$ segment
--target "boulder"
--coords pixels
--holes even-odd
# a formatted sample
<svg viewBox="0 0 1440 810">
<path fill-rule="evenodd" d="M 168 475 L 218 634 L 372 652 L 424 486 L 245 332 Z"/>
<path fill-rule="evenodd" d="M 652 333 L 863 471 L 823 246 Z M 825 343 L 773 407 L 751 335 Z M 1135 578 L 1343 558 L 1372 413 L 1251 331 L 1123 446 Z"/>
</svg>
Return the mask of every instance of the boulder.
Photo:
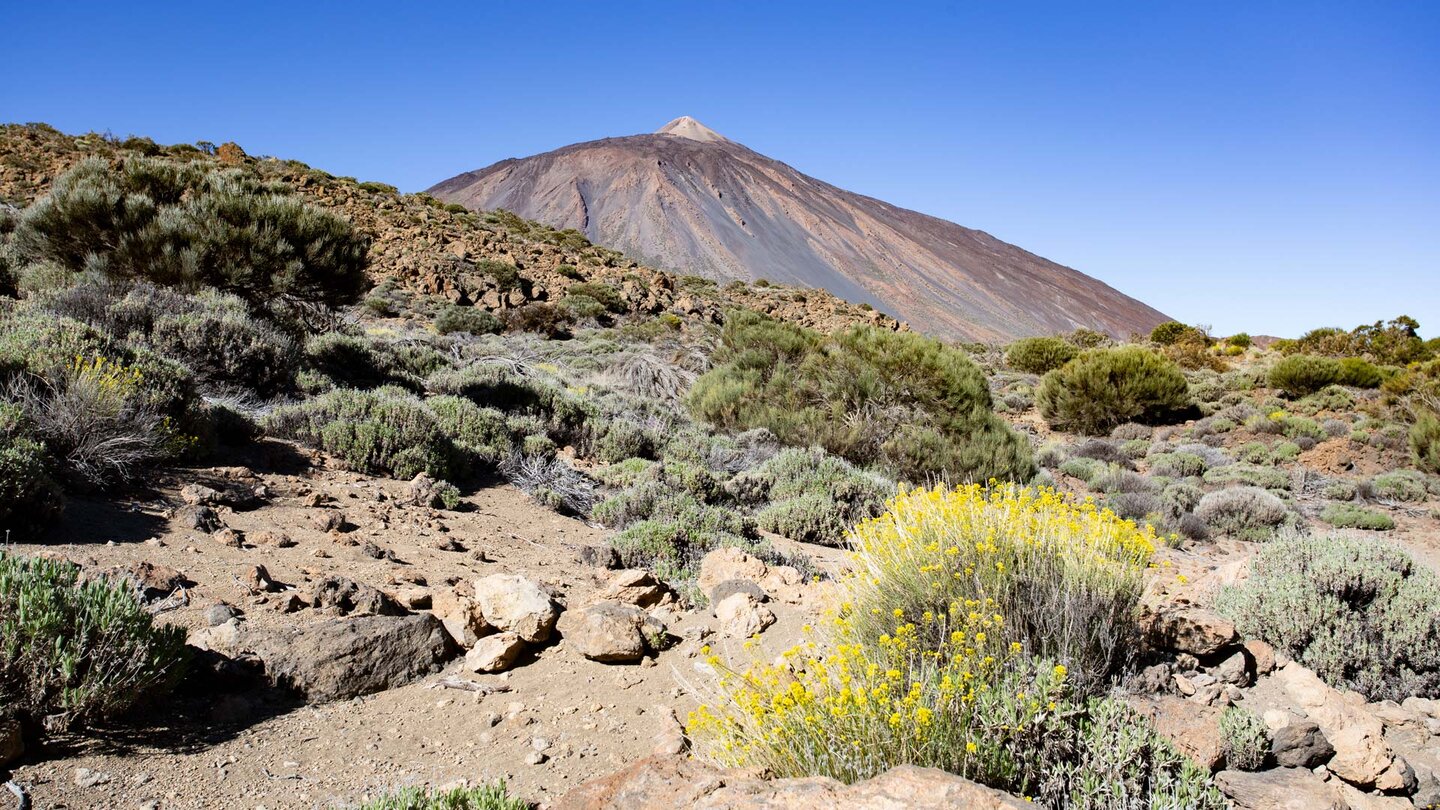
<svg viewBox="0 0 1440 810">
<path fill-rule="evenodd" d="M 1219 719 L 1223 710 L 1211 706 L 1199 704 L 1192 700 L 1170 696 L 1158 696 L 1151 698 L 1132 698 L 1126 701 L 1134 709 L 1151 719 L 1157 731 L 1175 744 L 1177 748 L 1201 766 L 1211 771 L 1217 771 L 1225 761 L 1219 729 Z"/>
<path fill-rule="evenodd" d="M 322 532 L 335 532 L 342 531 L 349 525 L 346 516 L 342 511 L 334 509 L 319 509 L 311 517 L 311 522 L 315 529 Z"/>
<path fill-rule="evenodd" d="M 1213 670 L 1214 676 L 1222 683 L 1231 684 L 1242 687 L 1247 686 L 1252 682 L 1250 662 L 1247 657 L 1247 653 L 1242 650 L 1237 650 L 1221 660 Z"/>
<path fill-rule="evenodd" d="M 576 611 L 567 612 L 561 623 L 561 631 L 567 642 L 573 644 L 582 655 L 591 660 L 616 663 L 637 661 L 645 656 L 647 652 L 658 652 L 667 646 L 668 633 L 664 624 L 633 605 L 611 602 L 600 602 Z"/>
<path fill-rule="evenodd" d="M 1398 776 L 1392 771 L 1396 758 L 1390 746 L 1376 728 L 1356 724 L 1345 727 L 1331 736 L 1329 740 L 1334 749 L 1334 754 L 1328 763 L 1328 769 L 1345 781 L 1363 788 L 1379 787 L 1379 781 L 1395 782 Z M 1398 785 L 1385 789 L 1396 789 Z"/>
<path fill-rule="evenodd" d="M 1413 765 L 1417 776 L 1417 786 L 1411 798 L 1414 805 L 1422 810 L 1433 810 L 1440 807 L 1440 779 L 1431 768 L 1417 762 Z"/>
<path fill-rule="evenodd" d="M 551 810 L 599 810 L 619 807 L 628 810 L 750 810 L 755 807 L 776 810 L 899 810 L 1021 810 L 1035 805 L 938 769 L 902 766 L 851 786 L 823 777 L 764 780 L 744 771 L 722 769 L 685 757 L 655 756 L 639 761 L 616 773 L 591 780 L 570 791 L 551 806 Z"/>
<path fill-rule="evenodd" d="M 462 646 L 469 647 L 492 629 L 484 617 L 478 602 L 472 598 L 447 589 L 434 592 L 431 596 L 431 612 L 439 618 L 450 635 Z"/>
<path fill-rule="evenodd" d="M 511 632 L 503 632 L 479 639 L 465 656 L 465 667 L 471 671 L 487 673 L 504 671 L 512 666 L 525 647 L 525 643 L 518 634 Z"/>
<path fill-rule="evenodd" d="M 173 518 L 180 529 L 208 532 L 214 532 L 224 526 L 214 508 L 202 505 L 190 504 L 176 510 Z"/>
<path fill-rule="evenodd" d="M 623 569 L 612 574 L 604 593 L 604 599 L 632 605 L 642 608 L 649 608 L 665 600 L 671 593 L 668 587 L 658 581 L 647 571 L 640 569 Z"/>
<path fill-rule="evenodd" d="M 1252 772 L 1227 770 L 1215 775 L 1216 784 L 1233 803 L 1236 810 L 1350 810 L 1350 804 L 1340 797 L 1335 788 L 1310 771 L 1291 768 L 1278 768 L 1266 771 Z"/>
<path fill-rule="evenodd" d="M 805 579 L 798 570 L 791 566 L 780 565 L 770 567 L 764 577 L 760 580 L 759 585 L 769 594 L 782 601 L 790 603 L 797 603 L 803 600 Z"/>
<path fill-rule="evenodd" d="M 183 586 L 189 584 L 187 577 L 180 571 L 172 567 L 141 561 L 130 566 L 124 573 L 134 580 L 145 599 L 154 599 L 166 596 Z"/>
<path fill-rule="evenodd" d="M 528 642 L 536 643 L 548 640 L 560 613 L 558 605 L 536 584 L 521 576 L 497 574 L 478 579 L 474 584 L 475 598 L 487 623 L 503 631 L 512 631 Z"/>
<path fill-rule="evenodd" d="M 312 590 L 310 603 L 315 610 L 341 616 L 355 614 L 400 615 L 405 612 L 395 601 L 376 588 L 336 575 L 332 575 L 319 580 Z"/>
<path fill-rule="evenodd" d="M 1142 625 L 1147 643 L 1156 649 L 1187 653 L 1202 657 L 1213 654 L 1238 640 L 1234 624 L 1217 613 L 1194 607 L 1163 608 L 1142 618 Z"/>
<path fill-rule="evenodd" d="M 1274 648 L 1269 644 L 1263 641 L 1252 639 L 1244 642 L 1243 647 L 1254 662 L 1255 671 L 1257 675 L 1268 675 L 1276 668 L 1276 657 Z"/>
<path fill-rule="evenodd" d="M 741 592 L 730 595 L 716 606 L 715 614 L 720 624 L 721 632 L 736 638 L 748 638 L 762 632 L 776 621 L 775 614 L 750 593 Z"/>
<path fill-rule="evenodd" d="M 289 535 L 281 531 L 262 530 L 248 535 L 249 542 L 257 546 L 265 546 L 279 548 L 295 547 L 296 543 Z"/>
<path fill-rule="evenodd" d="M 757 602 L 766 602 L 769 598 L 767 592 L 758 584 L 753 581 L 744 579 L 730 579 L 718 583 L 708 594 L 711 604 L 717 606 L 727 598 L 737 593 L 747 593 L 753 596 Z"/>
<path fill-rule="evenodd" d="M 236 645 L 262 662 L 265 676 L 272 684 L 298 692 L 310 703 L 343 700 L 404 685 L 439 670 L 457 651 L 438 619 L 427 613 L 400 616 L 374 615 L 326 620 L 296 627 L 246 628 Z"/>
<path fill-rule="evenodd" d="M 202 484 L 191 483 L 182 487 L 179 494 L 181 498 L 186 504 L 193 505 L 213 506 L 221 503 L 222 497 L 221 493 L 217 490 Z"/>
<path fill-rule="evenodd" d="M 588 566 L 604 569 L 614 569 L 619 567 L 620 563 L 619 555 L 614 548 L 608 545 L 588 545 L 580 548 L 578 555 L 579 561 Z"/>
<path fill-rule="evenodd" d="M 739 548 L 725 547 L 707 553 L 702 559 L 697 582 L 702 591 L 708 594 L 717 584 L 726 580 L 743 579 L 758 582 L 764 578 L 768 569 L 764 562 Z"/>
<path fill-rule="evenodd" d="M 1272 731 L 1271 740 L 1271 753 L 1279 766 L 1310 769 L 1327 762 L 1336 752 L 1316 722 L 1308 719 L 1290 718 L 1286 724 Z"/>
</svg>

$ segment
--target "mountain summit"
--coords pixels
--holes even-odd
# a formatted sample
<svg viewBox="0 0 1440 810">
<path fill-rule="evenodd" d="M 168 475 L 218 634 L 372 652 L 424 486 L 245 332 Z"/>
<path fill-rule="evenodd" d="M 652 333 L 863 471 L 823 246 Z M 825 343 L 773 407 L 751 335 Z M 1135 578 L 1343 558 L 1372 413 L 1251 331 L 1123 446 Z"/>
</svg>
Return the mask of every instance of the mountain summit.
<svg viewBox="0 0 1440 810">
<path fill-rule="evenodd" d="M 523 159 L 511 159 L 443 181 L 428 190 L 435 197 L 476 209 L 505 209 L 555 227 L 580 229 L 591 239 L 658 267 L 723 280 L 768 280 L 794 286 L 823 288 L 853 302 L 863 302 L 909 322 L 917 330 L 952 339 L 1001 340 L 1086 327 L 1118 336 L 1148 331 L 1167 316 L 1097 280 L 983 233 L 832 186 L 733 141 L 684 115 L 654 133 L 584 142 Z"/>
<path fill-rule="evenodd" d="M 702 142 L 729 142 L 728 139 L 689 116 L 682 116 L 673 120 L 657 130 L 656 134 L 672 135 Z"/>
</svg>

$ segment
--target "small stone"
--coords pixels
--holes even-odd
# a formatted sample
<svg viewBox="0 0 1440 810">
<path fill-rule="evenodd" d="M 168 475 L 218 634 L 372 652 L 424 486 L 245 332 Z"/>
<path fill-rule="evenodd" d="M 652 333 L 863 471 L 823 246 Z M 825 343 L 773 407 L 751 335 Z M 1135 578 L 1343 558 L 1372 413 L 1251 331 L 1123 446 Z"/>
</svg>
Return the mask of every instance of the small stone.
<svg viewBox="0 0 1440 810">
<path fill-rule="evenodd" d="M 531 751 L 526 755 L 525 760 L 527 764 L 534 765 L 538 765 L 546 762 L 548 758 L 547 755 L 539 751 Z"/>
<path fill-rule="evenodd" d="M 217 530 L 211 535 L 214 540 L 225 546 L 233 548 L 242 548 L 244 545 L 244 534 L 238 530 L 226 527 Z"/>
<path fill-rule="evenodd" d="M 526 645 L 519 635 L 513 632 L 503 632 L 479 639 L 465 657 L 465 668 L 475 672 L 500 672 L 511 667 Z"/>
<path fill-rule="evenodd" d="M 191 504 L 182 507 L 175 511 L 174 520 L 180 529 L 206 532 L 212 532 L 221 528 L 223 524 L 214 509 L 208 506 L 195 505 Z"/>
<path fill-rule="evenodd" d="M 289 535 L 283 532 L 266 530 L 253 533 L 248 537 L 251 543 L 257 546 L 262 546 L 278 548 L 286 548 L 293 547 L 297 544 Z"/>
<path fill-rule="evenodd" d="M 737 593 L 748 593 L 759 603 L 763 603 L 769 600 L 769 596 L 761 586 L 751 580 L 739 579 L 733 579 L 720 582 L 708 593 L 712 604 L 717 606 L 727 598 Z"/>
<path fill-rule="evenodd" d="M 552 742 L 546 738 L 540 737 L 532 738 L 531 745 L 534 751 L 548 751 L 552 746 Z"/>
<path fill-rule="evenodd" d="M 1283 767 L 1294 767 L 1312 769 L 1326 762 L 1334 755 L 1335 751 L 1316 723 L 1308 719 L 1292 718 L 1281 712 L 1283 724 L 1272 731 L 1271 751 L 1277 764 Z M 1271 712 L 1266 712 L 1266 720 L 1269 725 Z"/>
<path fill-rule="evenodd" d="M 1175 687 L 1179 693 L 1185 696 L 1193 696 L 1196 692 L 1196 687 L 1193 681 L 1188 677 L 1178 673 L 1173 676 Z"/>
<path fill-rule="evenodd" d="M 267 569 L 262 565 L 255 565 L 249 569 L 244 580 L 252 590 L 262 592 L 276 592 L 281 589 L 273 582 Z"/>
<path fill-rule="evenodd" d="M 108 783 L 112 777 L 108 774 L 82 767 L 74 768 L 73 778 L 76 785 L 83 788 L 91 788 Z"/>
<path fill-rule="evenodd" d="M 214 627 L 222 624 L 239 615 L 239 611 L 234 607 L 224 602 L 220 602 L 211 606 L 206 610 L 205 617 L 208 626 Z"/>
<path fill-rule="evenodd" d="M 1272 672 L 1276 666 L 1276 656 L 1274 648 L 1266 642 L 1256 639 L 1244 641 L 1244 648 L 1254 662 L 1256 675 L 1266 675 Z"/>
<path fill-rule="evenodd" d="M 608 545 L 590 545 L 581 547 L 578 553 L 579 561 L 588 566 L 604 569 L 614 569 L 620 565 L 619 555 L 614 548 Z"/>
<path fill-rule="evenodd" d="M 1248 686 L 1251 682 L 1249 663 L 1245 652 L 1238 650 L 1222 660 L 1214 669 L 1213 673 L 1218 680 L 1224 683 L 1240 686 Z"/>
<path fill-rule="evenodd" d="M 326 509 L 315 513 L 311 518 L 312 525 L 321 532 L 329 532 L 342 531 L 347 525 L 346 515 L 341 511 L 332 509 Z"/>
</svg>

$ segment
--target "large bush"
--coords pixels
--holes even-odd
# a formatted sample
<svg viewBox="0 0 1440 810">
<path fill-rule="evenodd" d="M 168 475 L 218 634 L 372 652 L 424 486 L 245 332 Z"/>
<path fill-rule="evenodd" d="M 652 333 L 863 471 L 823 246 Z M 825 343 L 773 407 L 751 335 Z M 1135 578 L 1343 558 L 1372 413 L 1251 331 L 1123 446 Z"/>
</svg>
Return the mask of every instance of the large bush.
<svg viewBox="0 0 1440 810">
<path fill-rule="evenodd" d="M 1061 338 L 1055 337 L 1028 337 L 1016 341 L 1007 346 L 1005 357 L 1007 365 L 1018 370 L 1034 374 L 1044 374 L 1065 364 L 1079 354 L 1079 349 L 1073 344 Z"/>
<path fill-rule="evenodd" d="M 289 316 L 308 317 L 318 309 L 356 302 L 366 287 L 367 242 L 346 220 L 234 170 L 208 170 L 196 163 L 178 163 L 156 158 L 128 157 L 113 165 L 102 158 L 88 158 L 56 180 L 51 192 L 24 211 L 13 234 L 16 252 L 23 262 L 51 262 L 70 271 L 98 270 L 115 277 L 141 278 L 194 291 L 207 286 L 237 295 L 254 307 Z"/>
<path fill-rule="evenodd" d="M 438 479 L 450 481 L 463 477 L 466 472 L 466 460 L 451 438 L 441 429 L 435 415 L 416 397 L 398 389 L 382 388 L 372 391 L 338 389 L 309 400 L 277 409 L 265 419 L 265 427 L 276 435 L 301 441 L 337 456 L 359 472 L 408 479 L 423 471 Z"/>
<path fill-rule="evenodd" d="M 46 727 L 72 727 L 117 716 L 144 698 L 171 686 L 183 669 L 184 628 L 156 625 L 127 584 L 101 579 L 81 580 L 79 568 L 68 562 L 20 557 L 0 551 L 0 704 L 32 722 L 46 721 Z"/>
<path fill-rule="evenodd" d="M 1043 806 L 1097 810 L 1116 806 L 1214 808 L 1226 806 L 1202 769 L 1189 762 L 1134 713 L 1112 700 L 1078 700 L 1072 668 L 1030 654 L 1028 634 L 1017 633 L 1014 612 L 1038 612 L 1062 606 L 1042 600 L 1027 604 L 1024 589 L 990 588 L 1005 576 L 997 563 L 1017 562 L 1023 571 L 1013 579 L 1056 594 L 1067 586 L 1089 594 L 1100 579 L 1133 574 L 1137 591 L 1145 554 L 1140 545 L 1116 555 L 1112 542 L 1130 543 L 1112 530 L 1061 505 L 1054 494 L 1005 489 L 988 500 L 977 488 L 901 495 L 890 514 L 859 528 L 858 570 L 842 583 L 841 611 L 816 637 L 786 652 L 776 664 L 734 672 L 715 654 L 706 660 L 720 674 L 714 699 L 691 714 L 688 728 L 700 754 L 726 765 L 761 768 L 781 777 L 826 776 L 853 783 L 902 764 L 941 768 L 992 787 L 1032 797 Z M 1025 568 L 1025 540 L 1038 540 L 1044 549 L 1033 557 L 1068 557 L 1091 572 L 1066 564 Z M 992 543 L 974 517 L 991 510 L 1008 531 Z M 1046 584 L 1028 578 L 1047 566 L 1051 576 L 1080 575 L 1080 579 Z M 1054 532 L 1075 518 L 1088 525 L 1062 537 Z M 1034 518 L 1044 525 L 1033 536 L 1025 528 Z M 919 599 L 898 607 L 895 594 Z M 893 530 L 902 528 L 918 533 L 898 538 Z"/>
<path fill-rule="evenodd" d="M 686 399 L 694 415 L 720 426 L 740 430 L 765 427 L 788 445 L 820 447 L 861 465 L 876 464 L 898 477 L 919 482 L 935 476 L 951 481 L 1027 480 L 1036 470 L 1026 441 L 992 413 L 990 395 L 983 375 L 963 352 L 922 336 L 862 326 L 829 337 L 746 310 L 729 314 L 713 369 L 697 380 Z"/>
<path fill-rule="evenodd" d="M 1399 701 L 1411 695 L 1440 697 L 1440 578 L 1397 547 L 1374 541 L 1335 536 L 1290 537 L 1266 545 L 1252 559 L 1250 576 L 1243 584 L 1222 591 L 1218 604 L 1247 637 L 1260 638 L 1293 656 L 1333 686 L 1357 690 L 1372 700 L 1390 699 Z"/>
<path fill-rule="evenodd" d="M 1267 540 L 1282 526 L 1295 520 L 1285 502 L 1265 489 L 1253 486 L 1237 486 L 1211 492 L 1201 498 L 1193 513 L 1215 533 L 1256 542 Z"/>
<path fill-rule="evenodd" d="M 1188 406 L 1188 383 L 1176 364 L 1139 345 L 1088 350 L 1065 365 L 1045 375 L 1037 392 L 1037 403 L 1041 413 L 1053 427 L 1096 435 L 1103 434 L 1126 422 L 1156 423 L 1173 418 Z"/>
<path fill-rule="evenodd" d="M 1330 358 L 1307 355 L 1292 355 L 1277 362 L 1270 370 L 1268 380 L 1270 387 L 1278 389 L 1293 398 L 1299 398 L 1319 391 L 1325 387 L 1339 382 L 1341 377 L 1341 367 L 1339 361 Z"/>
</svg>

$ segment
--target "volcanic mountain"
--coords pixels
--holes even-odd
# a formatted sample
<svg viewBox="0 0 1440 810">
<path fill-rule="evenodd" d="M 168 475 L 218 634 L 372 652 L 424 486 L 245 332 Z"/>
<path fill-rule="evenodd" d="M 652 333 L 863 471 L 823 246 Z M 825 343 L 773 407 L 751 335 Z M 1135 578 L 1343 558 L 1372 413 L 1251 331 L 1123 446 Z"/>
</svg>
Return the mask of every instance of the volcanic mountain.
<svg viewBox="0 0 1440 810">
<path fill-rule="evenodd" d="M 1118 336 L 1147 332 L 1167 316 L 1093 278 L 978 231 L 832 186 L 720 135 L 690 117 L 677 118 L 653 134 L 600 139 L 521 159 L 511 159 L 440 182 L 428 191 L 438 198 L 479 210 L 504 209 L 558 228 L 576 228 L 593 240 L 660 268 L 718 279 L 766 280 L 802 287 L 820 287 L 851 301 L 868 303 L 926 333 L 954 339 L 999 340 L 1087 327 Z"/>
</svg>

